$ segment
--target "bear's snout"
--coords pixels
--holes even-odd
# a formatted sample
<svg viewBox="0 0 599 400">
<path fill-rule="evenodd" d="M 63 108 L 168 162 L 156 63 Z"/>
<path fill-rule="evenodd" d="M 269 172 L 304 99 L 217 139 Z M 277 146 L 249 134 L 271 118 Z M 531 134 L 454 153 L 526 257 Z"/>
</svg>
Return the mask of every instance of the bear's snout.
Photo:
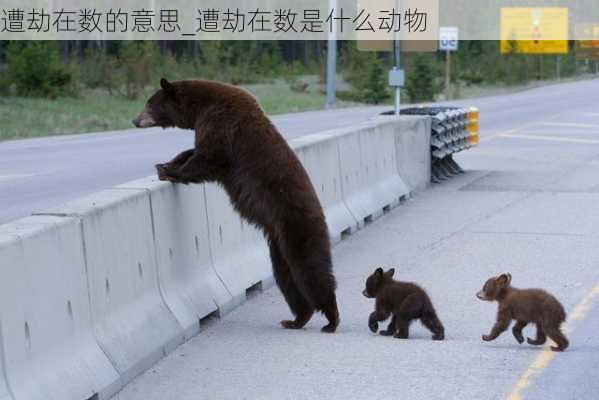
<svg viewBox="0 0 599 400">
<path fill-rule="evenodd" d="M 362 293 L 366 298 L 371 298 L 371 297 L 366 290 L 363 290 Z"/>
<path fill-rule="evenodd" d="M 156 123 L 154 119 L 147 109 L 145 109 L 139 116 L 132 120 L 133 125 L 138 128 L 142 128 L 151 127 L 156 125 Z"/>
</svg>

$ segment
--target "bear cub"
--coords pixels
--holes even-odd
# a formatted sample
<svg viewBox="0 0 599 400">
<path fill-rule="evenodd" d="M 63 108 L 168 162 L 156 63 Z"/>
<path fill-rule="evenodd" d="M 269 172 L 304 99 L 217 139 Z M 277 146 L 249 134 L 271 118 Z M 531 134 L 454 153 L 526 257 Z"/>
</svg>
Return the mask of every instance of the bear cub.
<svg viewBox="0 0 599 400">
<path fill-rule="evenodd" d="M 386 320 L 392 314 L 392 319 L 386 330 L 379 332 L 384 336 L 392 336 L 396 338 L 407 339 L 409 335 L 409 326 L 413 320 L 420 319 L 423 325 L 433 333 L 432 340 L 444 340 L 444 327 L 439 319 L 428 295 L 421 287 L 413 283 L 394 280 L 393 276 L 395 272 L 394 268 L 384 272 L 382 268 L 378 268 L 367 280 L 363 295 L 368 298 L 376 298 L 375 311 L 370 314 L 368 325 L 371 331 L 376 333 L 378 329 L 378 322 Z"/>
<path fill-rule="evenodd" d="M 554 351 L 563 351 L 568 347 L 569 341 L 561 331 L 560 327 L 567 317 L 562 304 L 553 296 L 542 289 L 518 289 L 511 286 L 511 273 L 488 279 L 481 290 L 475 295 L 480 299 L 486 301 L 495 301 L 499 303 L 496 322 L 489 335 L 482 335 L 483 341 L 492 341 L 508 328 L 512 320 L 517 321 L 512 330 L 513 335 L 520 344 L 524 342 L 522 330 L 529 323 L 535 324 L 537 330 L 535 340 L 527 338 L 527 342 L 532 345 L 544 345 L 547 336 L 553 340 L 557 345 L 550 348 Z"/>
</svg>

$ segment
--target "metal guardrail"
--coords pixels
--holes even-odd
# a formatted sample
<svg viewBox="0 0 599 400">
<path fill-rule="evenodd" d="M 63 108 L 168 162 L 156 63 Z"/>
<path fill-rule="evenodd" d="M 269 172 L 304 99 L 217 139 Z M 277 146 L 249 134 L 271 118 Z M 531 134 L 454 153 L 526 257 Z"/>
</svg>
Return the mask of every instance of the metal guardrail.
<svg viewBox="0 0 599 400">
<path fill-rule="evenodd" d="M 479 144 L 479 110 L 474 107 L 469 108 L 447 107 L 415 107 L 401 110 L 401 115 L 415 115 L 428 116 L 432 117 L 431 138 L 431 182 L 438 183 L 465 171 L 452 159 L 454 154 Z"/>
</svg>

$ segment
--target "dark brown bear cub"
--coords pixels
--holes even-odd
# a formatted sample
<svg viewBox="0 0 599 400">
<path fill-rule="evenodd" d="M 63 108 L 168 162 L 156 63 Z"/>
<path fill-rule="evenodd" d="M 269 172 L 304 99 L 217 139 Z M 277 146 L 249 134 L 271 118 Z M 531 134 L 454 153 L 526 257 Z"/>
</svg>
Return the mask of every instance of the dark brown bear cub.
<svg viewBox="0 0 599 400">
<path fill-rule="evenodd" d="M 369 327 L 375 334 L 378 329 L 378 322 L 386 320 L 392 314 L 392 319 L 387 329 L 379 333 L 387 337 L 393 335 L 397 338 L 407 339 L 409 335 L 409 326 L 413 320 L 418 319 L 433 333 L 432 340 L 444 340 L 444 328 L 438 317 L 430 299 L 426 292 L 417 285 L 413 283 L 397 281 L 393 279 L 395 268 L 385 272 L 379 267 L 367 280 L 363 295 L 368 298 L 376 298 L 375 311 L 369 316 Z"/>
<path fill-rule="evenodd" d="M 479 299 L 487 301 L 495 301 L 499 302 L 497 320 L 489 335 L 482 335 L 483 341 L 492 341 L 508 328 L 512 320 L 517 321 L 512 330 L 514 336 L 520 345 L 524 340 L 521 330 L 529 323 L 535 324 L 537 330 L 536 339 L 527 338 L 527 342 L 532 345 L 543 345 L 548 335 L 557 345 L 550 348 L 554 351 L 563 351 L 568 347 L 569 341 L 561 331 L 560 327 L 567 317 L 562 305 L 555 297 L 543 290 L 537 289 L 519 289 L 511 287 L 511 274 L 502 274 L 502 275 L 488 279 L 481 290 L 476 294 Z"/>
<path fill-rule="evenodd" d="M 269 244 L 270 256 L 275 279 L 296 319 L 281 322 L 285 328 L 301 329 L 310 319 L 316 310 L 323 312 L 329 322 L 322 331 L 334 332 L 340 323 L 335 294 L 336 284 L 332 269 L 332 260 L 328 231 L 323 210 L 307 173 L 293 151 L 262 110 L 254 97 L 241 88 L 209 81 L 181 81 L 172 83 L 162 78 L 161 89 L 149 99 L 144 110 L 133 122 L 138 127 L 176 127 L 195 131 L 195 147 L 178 155 L 170 162 L 156 165 L 159 179 L 185 184 L 192 183 L 215 182 L 221 184 L 229 196 L 234 207 L 244 218 L 263 231 Z"/>
</svg>

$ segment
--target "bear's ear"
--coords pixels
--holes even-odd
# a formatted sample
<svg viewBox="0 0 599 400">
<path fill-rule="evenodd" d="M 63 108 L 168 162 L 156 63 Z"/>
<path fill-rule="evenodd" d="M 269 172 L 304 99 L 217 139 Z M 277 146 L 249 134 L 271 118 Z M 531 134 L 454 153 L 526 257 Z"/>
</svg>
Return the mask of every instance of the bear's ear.
<svg viewBox="0 0 599 400">
<path fill-rule="evenodd" d="M 393 277 L 395 272 L 395 268 L 392 268 L 388 270 L 385 274 L 388 278 L 392 278 Z"/>
<path fill-rule="evenodd" d="M 380 268 L 380 267 L 375 270 L 375 275 L 380 276 L 382 276 L 384 272 L 382 268 Z"/>
<path fill-rule="evenodd" d="M 508 286 L 511 282 L 511 274 L 507 273 L 499 276 L 498 279 L 497 278 L 499 284 L 503 286 Z"/>
<path fill-rule="evenodd" d="M 170 95 L 174 95 L 175 92 L 174 87 L 167 79 L 163 78 L 162 78 L 160 82 L 161 87 L 165 92 L 166 94 Z"/>
</svg>

